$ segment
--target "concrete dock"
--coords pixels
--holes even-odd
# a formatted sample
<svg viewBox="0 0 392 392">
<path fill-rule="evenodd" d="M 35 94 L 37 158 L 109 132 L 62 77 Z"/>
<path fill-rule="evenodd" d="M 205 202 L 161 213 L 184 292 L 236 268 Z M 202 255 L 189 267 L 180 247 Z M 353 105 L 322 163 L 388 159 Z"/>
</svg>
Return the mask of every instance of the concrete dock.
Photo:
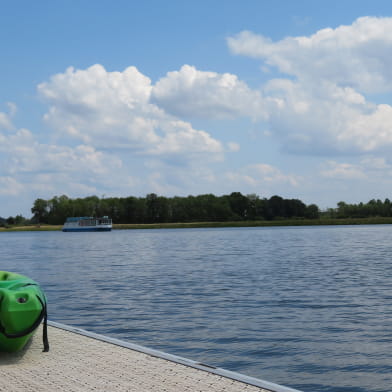
<svg viewBox="0 0 392 392">
<path fill-rule="evenodd" d="M 205 365 L 187 359 L 107 337 L 49 321 L 48 331 L 51 350 L 47 353 L 42 353 L 42 325 L 23 351 L 16 353 L 0 353 L 0 392 L 11 392 L 64 391 L 71 392 L 100 391 L 160 392 L 300 392 L 293 389 L 211 366 Z"/>
</svg>

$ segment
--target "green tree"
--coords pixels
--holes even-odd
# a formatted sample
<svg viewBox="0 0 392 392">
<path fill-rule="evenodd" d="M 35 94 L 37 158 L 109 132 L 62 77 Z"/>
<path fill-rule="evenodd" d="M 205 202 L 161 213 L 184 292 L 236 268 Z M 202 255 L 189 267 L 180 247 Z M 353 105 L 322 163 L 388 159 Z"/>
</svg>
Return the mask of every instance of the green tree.
<svg viewBox="0 0 392 392">
<path fill-rule="evenodd" d="M 68 216 L 73 216 L 72 205 L 72 201 L 65 194 L 59 197 L 55 196 L 48 201 L 48 210 L 49 208 L 48 217 L 48 224 L 63 224 Z"/>
<path fill-rule="evenodd" d="M 267 219 L 273 219 L 277 217 L 284 217 L 286 213 L 285 212 L 285 205 L 284 200 L 281 196 L 274 195 L 268 200 L 267 207 Z"/>
<path fill-rule="evenodd" d="M 15 223 L 15 218 L 11 216 L 6 219 L 6 223 L 9 225 L 14 225 Z"/>
<path fill-rule="evenodd" d="M 244 220 L 246 219 L 248 215 L 249 205 L 249 198 L 243 195 L 239 192 L 232 192 L 229 196 L 229 203 L 232 211 L 237 218 Z"/>
<path fill-rule="evenodd" d="M 344 218 L 348 217 L 349 209 L 349 207 L 345 202 L 341 201 L 337 203 L 337 218 Z"/>
<path fill-rule="evenodd" d="M 48 223 L 48 202 L 45 200 L 40 198 L 35 200 L 33 207 L 32 206 L 31 211 L 33 214 L 33 220 L 38 223 Z"/>
<path fill-rule="evenodd" d="M 311 204 L 306 207 L 305 216 L 306 218 L 311 219 L 319 219 L 320 217 L 320 212 L 319 207 L 315 204 Z"/>
<path fill-rule="evenodd" d="M 283 217 L 287 218 L 298 217 L 304 217 L 306 212 L 306 205 L 301 201 L 297 199 L 287 199 L 283 201 L 284 207 L 284 213 Z"/>
<path fill-rule="evenodd" d="M 151 193 L 146 196 L 147 218 L 150 223 L 158 223 L 167 222 L 168 216 L 168 205 L 166 197 L 158 197 L 155 193 Z"/>
</svg>

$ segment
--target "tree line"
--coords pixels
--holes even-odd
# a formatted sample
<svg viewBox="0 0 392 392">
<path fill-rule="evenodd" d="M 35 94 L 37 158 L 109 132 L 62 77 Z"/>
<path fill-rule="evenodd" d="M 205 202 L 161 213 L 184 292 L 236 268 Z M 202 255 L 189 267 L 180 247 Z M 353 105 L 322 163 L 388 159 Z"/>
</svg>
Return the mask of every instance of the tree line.
<svg viewBox="0 0 392 392">
<path fill-rule="evenodd" d="M 36 199 L 31 210 L 33 215 L 31 220 L 19 215 L 5 219 L 0 217 L 0 226 L 9 225 L 20 225 L 32 223 L 42 223 L 60 225 L 70 216 L 108 216 L 112 218 L 114 223 L 167 223 L 221 221 L 243 221 L 289 219 L 314 219 L 325 218 L 334 219 L 380 217 L 392 217 L 392 203 L 388 198 L 383 201 L 373 199 L 366 203 L 350 204 L 342 201 L 337 203 L 337 207 L 321 211 L 316 204 L 307 205 L 298 199 L 285 199 L 276 195 L 269 198 L 262 198 L 254 194 L 244 195 L 239 192 L 234 192 L 229 195 L 217 196 L 210 194 L 182 197 L 165 197 L 152 193 L 142 197 L 135 197 L 131 196 L 120 198 L 115 197 L 109 198 L 90 196 L 83 198 L 70 198 L 65 195 L 57 196 L 47 200 L 43 199 Z"/>
<path fill-rule="evenodd" d="M 33 215 L 32 221 L 36 223 L 63 224 L 66 218 L 70 216 L 108 216 L 112 218 L 114 223 L 166 223 L 189 222 L 262 220 L 301 218 L 318 219 L 320 214 L 318 206 L 314 204 L 308 205 L 297 199 L 285 199 L 279 196 L 273 196 L 269 199 L 260 197 L 254 194 L 244 195 L 239 192 L 234 192 L 229 195 L 217 196 L 210 194 L 182 197 L 169 197 L 159 196 L 154 193 L 149 194 L 144 197 L 122 197 L 100 198 L 96 196 L 72 199 L 64 195 L 56 196 L 49 200 L 41 199 L 36 199 L 31 210 Z"/>
<path fill-rule="evenodd" d="M 337 208 L 333 209 L 328 209 L 325 214 L 327 214 L 333 218 L 356 218 L 379 217 L 392 217 L 392 203 L 387 197 L 384 201 L 373 199 L 366 203 L 361 202 L 357 204 L 349 204 L 341 201 L 337 204 Z"/>
</svg>

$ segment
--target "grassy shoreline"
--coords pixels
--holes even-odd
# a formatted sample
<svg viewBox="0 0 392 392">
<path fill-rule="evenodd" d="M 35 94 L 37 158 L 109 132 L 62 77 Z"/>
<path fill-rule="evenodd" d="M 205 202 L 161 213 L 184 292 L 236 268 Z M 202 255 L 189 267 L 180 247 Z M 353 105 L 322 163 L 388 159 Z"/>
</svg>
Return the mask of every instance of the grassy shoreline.
<svg viewBox="0 0 392 392">
<path fill-rule="evenodd" d="M 138 229 L 162 229 L 185 228 L 209 228 L 232 227 L 264 227 L 287 226 L 310 226 L 333 225 L 358 225 L 381 224 L 392 224 L 392 218 L 375 217 L 373 218 L 354 218 L 332 219 L 328 218 L 322 219 L 297 219 L 283 220 L 261 221 L 242 221 L 220 222 L 203 222 L 181 223 L 167 223 L 145 224 L 113 224 L 113 230 Z M 59 231 L 62 229 L 62 225 L 49 225 L 44 224 L 40 225 L 19 226 L 1 227 L 0 232 L 25 231 Z"/>
</svg>

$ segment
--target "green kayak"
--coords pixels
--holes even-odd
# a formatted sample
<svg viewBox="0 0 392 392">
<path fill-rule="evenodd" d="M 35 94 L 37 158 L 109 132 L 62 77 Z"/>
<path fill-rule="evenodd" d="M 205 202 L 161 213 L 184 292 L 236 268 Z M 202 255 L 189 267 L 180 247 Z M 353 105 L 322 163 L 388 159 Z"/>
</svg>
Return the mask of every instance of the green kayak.
<svg viewBox="0 0 392 392">
<path fill-rule="evenodd" d="M 10 352 L 14 352 L 22 349 L 34 333 L 39 325 L 44 319 L 44 329 L 43 333 L 44 345 L 44 352 L 49 350 L 47 339 L 46 323 L 47 319 L 46 298 L 44 293 L 38 284 L 31 279 L 25 276 L 10 272 L 0 271 L 0 351 Z"/>
</svg>

